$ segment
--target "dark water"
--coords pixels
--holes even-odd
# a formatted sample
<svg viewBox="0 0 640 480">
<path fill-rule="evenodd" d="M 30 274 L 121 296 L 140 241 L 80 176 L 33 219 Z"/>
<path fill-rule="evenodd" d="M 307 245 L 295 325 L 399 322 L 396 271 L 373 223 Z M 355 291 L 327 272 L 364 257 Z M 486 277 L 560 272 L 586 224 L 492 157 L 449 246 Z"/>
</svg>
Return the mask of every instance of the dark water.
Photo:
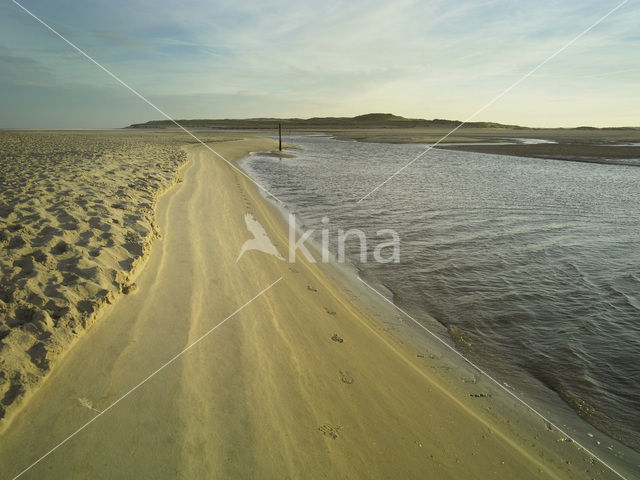
<svg viewBox="0 0 640 480">
<path fill-rule="evenodd" d="M 295 158 L 285 159 L 256 155 L 249 160 L 247 168 L 313 228 L 323 228 L 321 217 L 329 216 L 332 246 L 335 251 L 337 228 L 360 228 L 368 234 L 370 253 L 378 241 L 375 231 L 392 227 L 402 236 L 400 264 L 359 263 L 357 242 L 349 243 L 348 257 L 366 275 L 384 284 L 394 293 L 395 301 L 417 315 L 427 313 L 468 340 L 458 345 L 475 360 L 504 377 L 511 371 L 520 370 L 550 389 L 592 425 L 639 451 L 640 447 L 640 259 L 640 168 L 510 157 L 472 153 L 433 150 L 359 205 L 357 200 L 424 149 L 423 145 L 387 145 L 337 141 L 322 137 L 295 137 L 286 140 L 300 147 Z"/>
</svg>

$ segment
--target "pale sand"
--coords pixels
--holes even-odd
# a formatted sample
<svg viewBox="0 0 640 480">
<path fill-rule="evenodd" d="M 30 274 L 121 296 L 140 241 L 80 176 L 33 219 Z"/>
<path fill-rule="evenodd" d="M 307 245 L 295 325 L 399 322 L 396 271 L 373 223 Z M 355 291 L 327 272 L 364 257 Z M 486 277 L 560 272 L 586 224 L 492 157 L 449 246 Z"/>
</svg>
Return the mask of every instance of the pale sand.
<svg viewBox="0 0 640 480">
<path fill-rule="evenodd" d="M 286 231 L 277 210 L 262 198 L 253 185 L 201 146 L 189 146 L 190 161 L 182 171 L 184 180 L 158 201 L 158 223 L 162 234 L 137 280 L 138 292 L 107 307 L 101 320 L 66 354 L 1 435 L 0 460 L 3 477 L 17 474 L 92 417 L 105 408 L 182 349 L 281 276 L 283 280 L 23 476 L 33 478 L 615 478 L 552 430 L 499 395 L 483 379 L 465 384 L 460 377 L 471 373 L 451 367 L 437 346 L 418 353 L 375 316 L 390 320 L 398 316 L 373 299 L 364 305 L 364 294 L 344 283 L 330 269 L 299 260 L 295 266 L 254 250 L 235 263 L 240 247 L 250 236 L 243 219 L 249 211 L 264 227 L 282 253 L 286 254 Z M 214 145 L 227 159 L 275 146 L 272 140 L 253 139 Z M 336 332 L 343 342 L 331 340 Z"/>
<path fill-rule="evenodd" d="M 0 298 L 0 419 L 10 412 L 46 375 L 56 360 L 95 319 L 100 307 L 113 301 L 119 294 L 133 291 L 136 271 L 157 233 L 154 218 L 155 203 L 159 194 L 175 182 L 177 170 L 187 157 L 168 136 L 149 139 L 145 135 L 63 132 L 0 132 Z"/>
</svg>

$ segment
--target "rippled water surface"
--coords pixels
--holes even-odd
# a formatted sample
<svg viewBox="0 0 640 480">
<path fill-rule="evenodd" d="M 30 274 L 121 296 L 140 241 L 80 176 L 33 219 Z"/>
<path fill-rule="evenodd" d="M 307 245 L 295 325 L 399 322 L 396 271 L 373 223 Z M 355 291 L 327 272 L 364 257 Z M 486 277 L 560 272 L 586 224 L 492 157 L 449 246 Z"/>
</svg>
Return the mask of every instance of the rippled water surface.
<svg viewBox="0 0 640 480">
<path fill-rule="evenodd" d="M 356 201 L 423 150 L 423 145 L 389 145 L 337 141 L 323 137 L 294 137 L 286 140 L 298 146 L 294 157 L 281 159 L 257 154 L 249 160 L 246 167 L 303 219 L 308 228 L 327 228 L 335 251 L 337 228 L 360 228 L 368 233 L 370 254 L 378 240 L 375 231 L 389 227 L 398 231 L 401 237 L 401 262 L 397 264 L 359 264 L 358 245 L 349 243 L 349 258 L 368 276 L 389 287 L 396 301 L 418 316 L 428 314 L 446 326 L 462 333 L 469 341 L 457 344 L 476 360 L 502 374 L 516 368 L 552 390 L 588 422 L 638 450 L 640 446 L 640 250 L 637 244 L 640 232 L 640 168 L 433 150 L 362 202 Z M 327 227 L 320 223 L 323 215 L 331 219 Z"/>
</svg>

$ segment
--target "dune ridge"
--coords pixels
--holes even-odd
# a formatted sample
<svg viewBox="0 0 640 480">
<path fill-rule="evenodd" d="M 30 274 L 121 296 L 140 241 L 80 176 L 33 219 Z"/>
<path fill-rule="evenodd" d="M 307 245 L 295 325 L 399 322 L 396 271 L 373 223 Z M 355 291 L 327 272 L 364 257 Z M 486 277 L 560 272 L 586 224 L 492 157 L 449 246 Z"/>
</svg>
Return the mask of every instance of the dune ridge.
<svg viewBox="0 0 640 480">
<path fill-rule="evenodd" d="M 186 154 L 169 140 L 142 136 L 105 135 L 51 132 L 3 132 L 0 136 L 0 245 L 3 251 L 0 260 L 0 419 L 42 381 L 55 361 L 81 333 L 94 323 L 101 307 L 112 302 L 118 295 L 135 290 L 134 278 L 158 233 L 153 213 L 157 197 L 176 181 L 178 168 L 186 161 Z"/>
</svg>

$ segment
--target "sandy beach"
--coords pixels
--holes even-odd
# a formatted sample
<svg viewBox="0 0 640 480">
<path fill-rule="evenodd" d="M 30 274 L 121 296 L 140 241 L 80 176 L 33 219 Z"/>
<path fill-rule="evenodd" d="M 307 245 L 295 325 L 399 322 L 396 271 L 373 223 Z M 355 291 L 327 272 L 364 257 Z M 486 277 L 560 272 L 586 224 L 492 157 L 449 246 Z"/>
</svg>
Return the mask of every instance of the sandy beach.
<svg viewBox="0 0 640 480">
<path fill-rule="evenodd" d="M 74 132 L 3 132 L 0 136 L 2 187 L 0 191 L 0 240 L 3 250 L 0 260 L 0 336 L 2 343 L 0 350 L 0 419 L 36 387 L 56 360 L 95 319 L 101 307 L 134 290 L 136 273 L 158 231 L 155 224 L 154 209 L 158 196 L 177 180 L 176 171 L 187 156 L 166 137 L 152 142 L 140 135 L 103 135 Z"/>
<path fill-rule="evenodd" d="M 35 388 L 4 421 L 0 435 L 0 463 L 3 478 L 73 478 L 618 478 L 556 431 L 426 338 L 411 339 L 397 327 L 404 323 L 399 313 L 335 268 L 298 258 L 294 265 L 258 251 L 250 251 L 236 262 L 242 244 L 251 237 L 243 220 L 248 212 L 259 221 L 284 257 L 287 253 L 287 229 L 280 214 L 249 180 L 200 145 L 184 146 L 187 162 L 171 150 L 139 156 L 157 163 L 144 172 L 138 163 L 131 167 L 146 178 L 156 171 L 158 184 L 146 193 L 134 188 L 123 193 L 124 211 L 139 212 L 134 224 L 147 226 L 149 240 L 153 239 L 148 258 L 128 281 L 119 281 L 115 266 L 102 290 L 136 284 L 136 288 L 103 303 L 86 332 L 60 344 L 54 368 L 34 380 Z M 274 149 L 274 140 L 251 137 L 210 144 L 227 159 L 236 161 L 253 151 Z M 79 240 L 91 217 L 101 225 L 121 210 L 108 202 L 100 212 L 76 219 Z M 28 321 L 9 330 L 0 353 L 20 351 L 20 344 L 6 341 L 44 322 Z M 174 186 L 157 200 L 155 215 L 144 215 L 135 207 L 145 201 L 152 208 L 159 192 Z M 126 255 L 113 244 L 112 262 L 145 257 Z M 166 363 L 208 331 L 209 335 L 171 363 Z M 8 367 L 35 364 L 23 354 Z M 168 157 L 175 159 L 159 174 L 157 160 Z M 63 289 L 42 295 L 45 302 L 68 291 Z M 74 250 L 98 246 L 66 241 Z M 82 182 L 69 182 L 70 195 L 76 193 Z M 67 438 L 95 417 L 91 424 L 60 445 Z M 46 240 L 48 249 L 56 247 L 58 238 Z M 125 178 L 116 176 L 113 185 L 126 183 Z M 3 253 L 3 263 L 16 261 Z M 73 283 L 68 290 L 76 293 L 80 287 Z M 21 259 L 33 252 L 17 251 Z M 264 294 L 243 306 L 270 285 Z M 152 141 L 145 148 L 160 148 Z M 103 179 L 106 172 L 93 172 Z M 57 330 L 49 325 L 52 338 Z"/>
<path fill-rule="evenodd" d="M 12 0 L 0 6 L 0 480 L 173 479 L 477 479 L 640 480 L 640 256 L 640 140 L 637 50 L 639 2 L 397 2 L 111 2 Z"/>
</svg>

